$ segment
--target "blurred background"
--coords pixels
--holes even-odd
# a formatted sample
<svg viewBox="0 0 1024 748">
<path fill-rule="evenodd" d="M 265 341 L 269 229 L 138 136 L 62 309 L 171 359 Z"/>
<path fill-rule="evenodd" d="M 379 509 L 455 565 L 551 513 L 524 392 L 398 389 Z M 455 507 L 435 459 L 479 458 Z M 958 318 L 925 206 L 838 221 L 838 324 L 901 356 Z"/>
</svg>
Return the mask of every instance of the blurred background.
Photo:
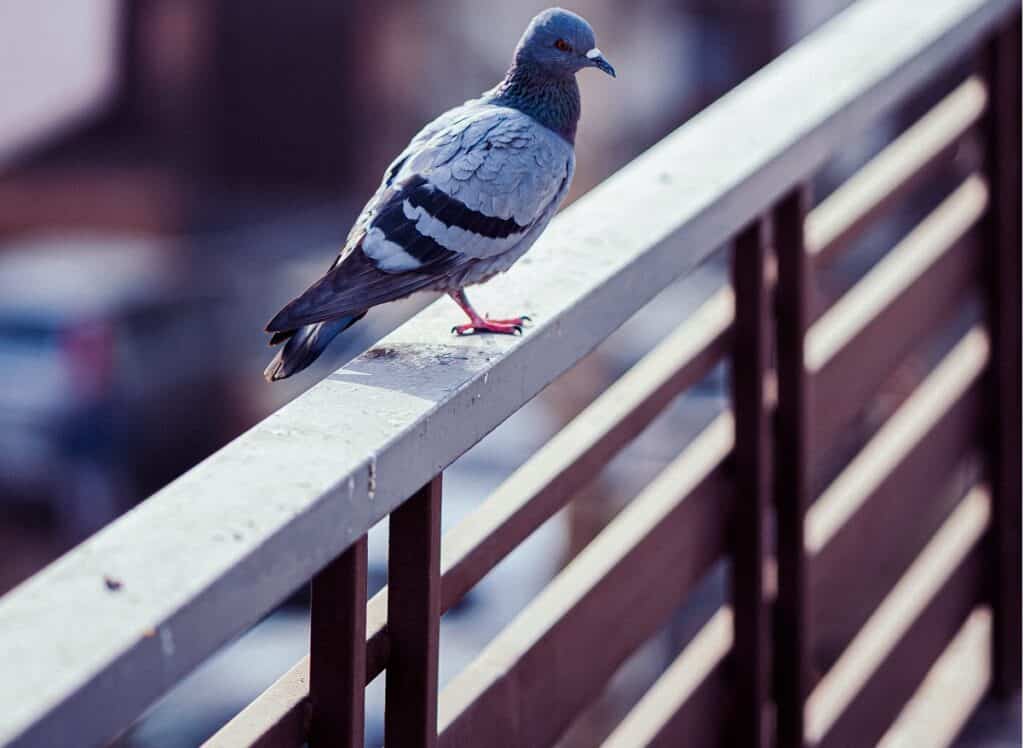
<svg viewBox="0 0 1024 748">
<path fill-rule="evenodd" d="M 312 370 L 270 387 L 261 376 L 270 354 L 262 328 L 269 317 L 325 270 L 386 166 L 424 122 L 498 82 L 527 21 L 545 2 L 378 0 L 372 3 L 335 0 L 81 0 L 75 3 L 0 0 L 0 372 L 0 584 L 3 593 L 367 347 L 431 300 L 427 295 L 379 309 L 335 342 Z M 848 0 L 580 0 L 568 7 L 588 17 L 620 78 L 581 74 L 584 112 L 577 143 L 578 169 L 570 200 L 585 192 L 845 6 Z M 443 621 L 442 681 L 455 672 L 616 512 L 722 405 L 723 377 L 718 371 L 613 463 L 588 490 L 511 557 Z M 445 525 L 455 523 L 565 422 L 726 280 L 720 258 L 671 288 L 570 373 L 446 471 Z M 303 655 L 308 645 L 303 590 L 293 601 L 201 668 L 120 740 L 126 746 L 197 745 Z M 566 745 L 591 745 L 617 717 L 614 688 L 567 736 Z M 821 176 L 824 191 L 882 146 L 891 133 L 883 128 L 854 144 Z M 882 234 L 837 273 L 836 294 L 890 244 Z M 371 538 L 371 593 L 385 583 L 386 535 L 379 527 Z M 665 667 L 656 640 L 619 674 L 623 693 L 629 690 L 630 671 Z M 368 695 L 370 714 L 380 714 L 380 682 Z M 664 632 L 663 641 L 684 635 L 686 616 Z M 708 584 L 707 606 L 717 605 L 722 584 Z M 367 726 L 371 745 L 383 728 L 371 720 Z M 893 117 L 894 129 L 913 112 Z"/>
</svg>

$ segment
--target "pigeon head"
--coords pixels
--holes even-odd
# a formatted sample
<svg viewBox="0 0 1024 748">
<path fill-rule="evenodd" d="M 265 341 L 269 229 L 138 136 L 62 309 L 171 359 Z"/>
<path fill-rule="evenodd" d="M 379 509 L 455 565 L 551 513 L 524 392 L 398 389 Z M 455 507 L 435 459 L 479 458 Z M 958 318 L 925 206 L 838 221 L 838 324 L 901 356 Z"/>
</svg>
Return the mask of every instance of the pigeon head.
<svg viewBox="0 0 1024 748">
<path fill-rule="evenodd" d="M 525 113 L 544 126 L 554 131 L 573 144 L 581 111 L 580 93 L 575 74 L 584 68 L 595 67 L 614 77 L 616 72 L 595 46 L 595 35 L 589 24 L 580 16 L 559 8 L 552 8 L 539 13 L 530 23 L 517 46 L 513 64 L 502 81 L 482 97 L 483 101 L 517 109 Z"/>
<path fill-rule="evenodd" d="M 516 48 L 515 63 L 520 66 L 529 66 L 554 78 L 573 76 L 579 70 L 592 66 L 614 77 L 615 71 L 596 46 L 594 31 L 586 20 L 576 14 L 560 8 L 552 8 L 542 12 L 533 18 Z"/>
</svg>

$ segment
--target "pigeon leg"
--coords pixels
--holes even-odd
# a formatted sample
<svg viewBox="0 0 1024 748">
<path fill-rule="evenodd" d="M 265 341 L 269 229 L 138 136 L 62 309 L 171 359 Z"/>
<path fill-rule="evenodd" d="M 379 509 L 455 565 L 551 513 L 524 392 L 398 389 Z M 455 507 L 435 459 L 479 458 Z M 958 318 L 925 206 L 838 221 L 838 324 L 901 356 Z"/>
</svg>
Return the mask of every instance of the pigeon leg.
<svg viewBox="0 0 1024 748">
<path fill-rule="evenodd" d="M 481 317 L 472 306 L 464 290 L 450 291 L 449 295 L 470 318 L 470 323 L 459 325 L 452 328 L 452 332 L 461 335 L 471 334 L 477 332 L 488 332 L 502 334 L 521 334 L 523 325 L 529 318 L 525 316 L 507 319 L 497 320 Z"/>
</svg>

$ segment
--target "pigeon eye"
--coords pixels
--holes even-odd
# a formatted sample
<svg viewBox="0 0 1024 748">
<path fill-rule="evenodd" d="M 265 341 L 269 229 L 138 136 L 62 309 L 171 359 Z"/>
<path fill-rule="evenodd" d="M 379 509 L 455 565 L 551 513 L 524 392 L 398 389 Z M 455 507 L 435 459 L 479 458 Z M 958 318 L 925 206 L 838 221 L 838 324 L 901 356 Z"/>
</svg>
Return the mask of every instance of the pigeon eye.
<svg viewBox="0 0 1024 748">
<path fill-rule="evenodd" d="M 572 52 L 572 47 L 568 42 L 563 39 L 558 39 L 555 43 L 555 47 L 559 50 L 563 52 Z"/>
</svg>

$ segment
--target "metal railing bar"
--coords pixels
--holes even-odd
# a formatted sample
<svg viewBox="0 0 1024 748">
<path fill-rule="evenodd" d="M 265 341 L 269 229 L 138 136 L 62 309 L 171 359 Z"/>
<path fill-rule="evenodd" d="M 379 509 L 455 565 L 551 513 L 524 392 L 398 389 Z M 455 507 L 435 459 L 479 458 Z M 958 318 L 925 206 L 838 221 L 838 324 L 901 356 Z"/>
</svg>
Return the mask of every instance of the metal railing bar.
<svg viewBox="0 0 1024 748">
<path fill-rule="evenodd" d="M 820 266 L 834 257 L 869 223 L 911 191 L 933 172 L 935 167 L 957 152 L 964 137 L 980 119 L 986 107 L 988 96 L 984 82 L 978 76 L 967 79 L 826 198 L 808 214 L 805 228 L 808 252 L 813 255 L 815 265 Z"/>
<path fill-rule="evenodd" d="M 817 320 L 808 331 L 805 347 L 806 365 L 811 372 L 818 372 L 841 350 L 852 343 L 863 329 L 893 303 L 931 266 L 957 243 L 979 220 L 988 204 L 988 188 L 982 176 L 974 175 L 963 182 L 958 188 L 927 216 L 850 290 Z"/>
<path fill-rule="evenodd" d="M 810 257 L 806 251 L 803 233 L 810 198 L 808 186 L 800 186 L 777 205 L 772 214 L 778 279 L 775 291 L 777 396 L 775 434 L 784 436 L 786 448 L 774 450 L 774 493 L 776 508 L 777 591 L 773 625 L 773 661 L 786 663 L 786 667 L 774 667 L 772 672 L 777 713 L 777 745 L 781 748 L 802 748 L 804 731 L 802 706 L 810 689 L 811 677 L 807 561 L 804 549 L 804 516 L 811 499 L 812 451 L 812 380 L 805 366 L 805 340 L 811 317 L 813 290 Z"/>
<path fill-rule="evenodd" d="M 861 630 L 834 666 L 819 682 L 806 703 L 806 739 L 813 744 L 819 742 L 829 731 L 887 657 L 899 643 L 930 602 L 946 584 L 984 535 L 991 515 L 991 503 L 987 488 L 979 486 L 972 490 L 932 539 Z"/>
<path fill-rule="evenodd" d="M 993 632 L 991 608 L 979 606 L 971 614 L 930 670 L 919 688 L 878 743 L 878 748 L 904 748 L 912 746 L 952 746 L 954 742 L 988 691 L 993 671 L 992 644 Z"/>
<path fill-rule="evenodd" d="M 987 258 L 988 321 L 992 330 L 994 363 L 988 387 L 991 419 L 988 431 L 988 453 L 991 469 L 994 500 L 995 528 L 990 550 L 993 569 L 994 684 L 997 695 L 1010 699 L 1021 689 L 1022 667 L 1022 608 L 1021 591 L 1022 479 L 1021 470 L 1022 436 L 1021 362 L 1022 338 L 1021 318 L 1022 298 L 1022 191 L 1021 118 L 1022 63 L 1021 16 L 1019 11 L 988 39 L 980 57 L 993 100 L 985 125 L 985 171 L 994 196 L 984 229 Z"/>
<path fill-rule="evenodd" d="M 440 553 L 441 537 L 441 476 L 439 475 L 391 514 L 389 528 L 388 573 L 388 638 L 389 648 L 385 700 L 385 735 L 389 745 L 413 748 L 431 748 L 437 744 L 438 663 L 441 605 Z"/>
<path fill-rule="evenodd" d="M 642 748 L 659 744 L 662 734 L 674 732 L 671 724 L 688 705 L 698 691 L 722 664 L 734 645 L 734 632 L 735 622 L 732 609 L 724 605 L 712 617 L 674 660 L 602 744 L 602 748 Z M 693 733 L 687 733 L 686 745 L 696 745 Z M 701 719 L 707 722 L 708 714 L 702 713 Z"/>
<path fill-rule="evenodd" d="M 603 689 L 604 682 L 638 645 L 651 636 L 726 548 L 726 534 L 732 501 L 720 469 L 733 447 L 732 414 L 723 412 L 674 460 L 486 647 L 477 659 L 450 682 L 441 695 L 440 724 L 442 746 L 474 744 L 547 745 L 554 741 L 582 708 Z M 532 714 L 532 719 L 520 719 L 519 714 Z"/>
<path fill-rule="evenodd" d="M 307 655 L 206 741 L 202 744 L 202 748 L 238 748 L 243 745 L 249 748 L 295 748 L 304 744 L 309 737 L 309 658 Z"/>
<path fill-rule="evenodd" d="M 811 556 L 819 554 L 831 539 L 860 508 L 946 413 L 980 377 L 989 360 L 990 344 L 987 333 L 979 326 L 966 334 L 901 407 L 888 420 L 875 436 L 847 466 L 808 510 L 805 519 L 805 548 Z"/>
<path fill-rule="evenodd" d="M 364 742 L 366 645 L 367 540 L 365 536 L 314 577 L 311 597 L 309 694 L 311 715 L 309 741 L 311 748 L 348 745 L 359 746 Z"/>
<path fill-rule="evenodd" d="M 767 401 L 766 384 L 771 367 L 774 344 L 774 323 L 767 266 L 772 259 L 770 222 L 762 217 L 737 237 L 732 252 L 732 275 L 736 298 L 736 321 L 734 325 L 730 373 L 733 409 L 736 421 L 736 441 L 734 452 L 736 495 L 732 538 L 731 599 L 736 612 L 734 661 L 736 677 L 732 685 L 735 720 L 731 740 L 737 744 L 757 748 L 769 745 L 768 725 L 764 718 L 765 706 L 769 701 L 769 670 L 770 664 L 769 613 L 764 586 L 768 515 L 772 501 L 772 409 Z"/>
</svg>

